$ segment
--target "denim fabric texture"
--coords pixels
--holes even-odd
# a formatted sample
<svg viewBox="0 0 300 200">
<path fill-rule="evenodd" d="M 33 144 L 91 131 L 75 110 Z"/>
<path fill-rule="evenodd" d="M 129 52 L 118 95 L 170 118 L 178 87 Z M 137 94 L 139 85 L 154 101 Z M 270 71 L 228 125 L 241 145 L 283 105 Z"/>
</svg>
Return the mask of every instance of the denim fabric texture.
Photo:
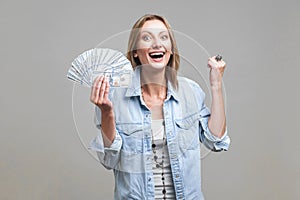
<svg viewBox="0 0 300 200">
<path fill-rule="evenodd" d="M 110 99 L 113 103 L 115 116 L 116 128 L 116 136 L 110 147 L 104 147 L 101 131 L 99 129 L 96 136 L 91 142 L 89 146 L 91 150 L 96 151 L 100 161 L 105 168 L 113 170 L 115 178 L 115 187 L 114 200 L 125 199 L 154 199 L 154 186 L 152 168 L 152 160 L 151 113 L 144 102 L 141 93 L 140 74 L 141 68 L 135 68 L 131 86 L 127 88 L 112 88 L 110 92 Z M 205 95 L 203 91 L 197 83 L 189 79 L 182 77 L 178 77 L 178 89 L 174 89 L 169 82 L 168 85 L 167 96 L 163 105 L 164 122 L 172 174 L 176 195 L 176 199 L 204 199 L 201 189 L 201 161 L 200 142 L 204 144 L 207 148 L 213 151 L 217 151 L 228 150 L 230 143 L 230 139 L 226 132 L 221 138 L 215 137 L 210 131 L 208 127 L 208 120 L 211 113 L 204 103 Z M 100 111 L 96 106 L 95 117 L 95 121 L 98 128 L 100 128 L 101 115 Z"/>
</svg>

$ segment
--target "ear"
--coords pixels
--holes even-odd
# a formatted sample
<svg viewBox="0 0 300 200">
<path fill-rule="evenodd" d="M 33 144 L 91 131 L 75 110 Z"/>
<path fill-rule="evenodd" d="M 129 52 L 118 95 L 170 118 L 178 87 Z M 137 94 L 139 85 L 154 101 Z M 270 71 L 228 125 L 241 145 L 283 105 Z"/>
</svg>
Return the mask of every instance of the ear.
<svg viewBox="0 0 300 200">
<path fill-rule="evenodd" d="M 132 55 L 136 58 L 138 57 L 138 56 L 136 52 Z"/>
</svg>

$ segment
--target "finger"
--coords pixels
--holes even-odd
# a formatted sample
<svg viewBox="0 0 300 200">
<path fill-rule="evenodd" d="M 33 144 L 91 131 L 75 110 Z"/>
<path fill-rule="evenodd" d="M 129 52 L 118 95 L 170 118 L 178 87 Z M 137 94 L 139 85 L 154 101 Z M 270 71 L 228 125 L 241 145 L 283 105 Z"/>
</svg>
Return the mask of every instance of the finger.
<svg viewBox="0 0 300 200">
<path fill-rule="evenodd" d="M 217 64 L 217 63 L 214 58 L 214 57 L 210 58 L 208 60 L 208 67 L 211 68 L 216 68 Z"/>
<path fill-rule="evenodd" d="M 100 98 L 100 93 L 102 85 L 102 82 L 104 77 L 102 76 L 100 76 L 95 85 L 95 94 L 94 92 L 95 98 L 95 102 L 98 103 Z"/>
<path fill-rule="evenodd" d="M 90 101 L 94 103 L 96 103 L 97 97 L 96 92 L 97 94 L 97 86 L 100 79 L 100 76 L 96 77 L 96 78 L 93 83 L 91 90 Z"/>
<path fill-rule="evenodd" d="M 225 62 L 221 60 L 221 62 L 220 60 L 217 64 L 217 68 L 222 69 L 224 69 L 226 65 L 226 63 Z"/>
<path fill-rule="evenodd" d="M 215 58 L 218 57 L 216 55 L 209 58 L 209 59 L 216 63 L 219 61 Z"/>
<path fill-rule="evenodd" d="M 226 62 L 222 60 L 221 65 L 224 69 L 226 66 Z"/>
<path fill-rule="evenodd" d="M 109 85 L 107 78 L 106 80 L 106 86 L 104 94 L 104 100 L 108 100 L 108 98 L 110 87 L 110 83 Z"/>
<path fill-rule="evenodd" d="M 102 77 L 101 82 L 101 86 L 99 87 L 100 89 L 99 88 L 100 92 L 99 90 L 99 96 L 98 94 L 99 98 L 98 102 L 101 103 L 103 102 L 105 89 L 107 84 L 106 80 L 105 82 L 106 78 L 104 77 Z"/>
</svg>

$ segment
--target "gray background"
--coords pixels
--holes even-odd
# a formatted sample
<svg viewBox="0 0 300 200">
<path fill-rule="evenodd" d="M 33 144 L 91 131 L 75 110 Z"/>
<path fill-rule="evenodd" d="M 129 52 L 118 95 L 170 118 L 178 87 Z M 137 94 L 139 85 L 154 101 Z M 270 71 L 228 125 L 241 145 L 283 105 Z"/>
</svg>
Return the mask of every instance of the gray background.
<svg viewBox="0 0 300 200">
<path fill-rule="evenodd" d="M 147 13 L 155 13 L 165 16 L 170 22 L 173 28 L 190 36 L 203 45 L 211 54 L 222 53 L 228 64 L 225 74 L 227 118 L 232 143 L 229 152 L 209 154 L 202 162 L 203 191 L 207 199 L 300 199 L 299 121 L 299 91 L 298 87 L 299 66 L 300 4 L 297 0 L 281 1 L 232 1 L 200 1 L 192 3 L 188 1 L 98 1 L 94 0 L 76 1 L 38 1 L 30 0 L 26 1 L 0 0 L 0 18 L 1 24 L 0 51 L 1 61 L 0 76 L 1 100 L 0 133 L 0 199 L 112 199 L 113 189 L 113 173 L 104 169 L 86 150 L 77 134 L 72 115 L 72 94 L 73 84 L 66 79 L 66 73 L 74 57 L 83 51 L 92 47 L 112 35 L 131 28 L 133 24 L 138 18 Z M 82 101 L 89 105 L 88 96 L 81 96 Z M 92 120 L 92 116 L 88 116 L 88 120 Z"/>
</svg>

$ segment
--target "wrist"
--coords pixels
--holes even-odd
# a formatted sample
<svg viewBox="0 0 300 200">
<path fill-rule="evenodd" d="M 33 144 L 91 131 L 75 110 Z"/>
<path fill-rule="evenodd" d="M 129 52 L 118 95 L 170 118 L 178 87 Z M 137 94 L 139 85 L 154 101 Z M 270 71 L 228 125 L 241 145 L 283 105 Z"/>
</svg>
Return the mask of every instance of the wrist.
<svg viewBox="0 0 300 200">
<path fill-rule="evenodd" d="M 110 117 L 114 117 L 114 114 L 113 109 L 106 109 L 100 108 L 102 116 Z"/>
<path fill-rule="evenodd" d="M 222 90 L 222 82 L 213 82 L 215 83 L 211 83 L 211 89 L 214 90 L 219 91 L 217 90 Z"/>
</svg>

